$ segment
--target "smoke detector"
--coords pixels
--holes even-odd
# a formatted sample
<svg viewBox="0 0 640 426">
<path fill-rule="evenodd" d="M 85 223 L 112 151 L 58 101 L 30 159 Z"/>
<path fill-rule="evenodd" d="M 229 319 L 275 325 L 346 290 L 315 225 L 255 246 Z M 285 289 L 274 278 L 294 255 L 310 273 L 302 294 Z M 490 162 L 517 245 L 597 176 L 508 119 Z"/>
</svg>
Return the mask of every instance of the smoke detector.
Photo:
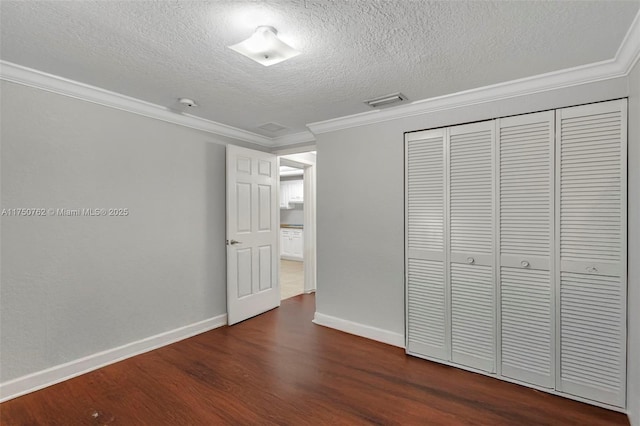
<svg viewBox="0 0 640 426">
<path fill-rule="evenodd" d="M 196 102 L 194 100 L 187 98 L 181 98 L 178 100 L 181 105 L 189 107 L 196 107 L 198 106 Z"/>
<path fill-rule="evenodd" d="M 364 103 L 373 108 L 377 108 L 390 106 L 394 104 L 408 100 L 406 96 L 399 92 L 394 93 L 387 95 L 381 96 L 376 98 L 364 101 Z"/>
</svg>

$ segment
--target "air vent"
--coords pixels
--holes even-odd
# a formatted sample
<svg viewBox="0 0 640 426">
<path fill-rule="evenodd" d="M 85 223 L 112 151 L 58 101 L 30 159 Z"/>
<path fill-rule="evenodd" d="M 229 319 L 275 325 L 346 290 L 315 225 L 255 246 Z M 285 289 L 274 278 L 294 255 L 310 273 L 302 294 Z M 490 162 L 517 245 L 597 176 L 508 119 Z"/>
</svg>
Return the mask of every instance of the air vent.
<svg viewBox="0 0 640 426">
<path fill-rule="evenodd" d="M 405 101 L 408 99 L 406 96 L 399 92 L 364 101 L 364 103 L 374 108 L 386 107 L 398 103 Z"/>
<path fill-rule="evenodd" d="M 279 132 L 279 131 L 287 129 L 287 127 L 280 125 L 281 124 L 270 122 L 272 123 L 268 123 L 258 126 L 258 128 L 269 132 Z"/>
</svg>

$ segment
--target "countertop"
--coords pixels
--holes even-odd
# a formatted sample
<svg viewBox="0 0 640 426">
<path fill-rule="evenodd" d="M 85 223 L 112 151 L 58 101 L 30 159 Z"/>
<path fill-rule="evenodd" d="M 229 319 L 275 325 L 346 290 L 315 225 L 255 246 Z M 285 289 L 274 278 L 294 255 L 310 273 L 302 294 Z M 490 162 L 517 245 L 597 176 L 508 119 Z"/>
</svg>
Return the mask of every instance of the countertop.
<svg viewBox="0 0 640 426">
<path fill-rule="evenodd" d="M 299 229 L 303 229 L 303 225 L 299 224 L 281 224 L 280 227 L 282 228 Z"/>
</svg>

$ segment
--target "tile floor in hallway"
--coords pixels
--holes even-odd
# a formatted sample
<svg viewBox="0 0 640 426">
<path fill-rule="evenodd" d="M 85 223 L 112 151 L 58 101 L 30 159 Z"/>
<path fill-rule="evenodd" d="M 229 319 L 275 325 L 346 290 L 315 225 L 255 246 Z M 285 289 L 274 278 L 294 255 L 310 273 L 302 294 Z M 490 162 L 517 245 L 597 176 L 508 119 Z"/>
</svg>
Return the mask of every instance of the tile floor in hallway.
<svg viewBox="0 0 640 426">
<path fill-rule="evenodd" d="M 304 293 L 304 271 L 303 267 L 304 263 L 301 261 L 294 261 L 281 259 L 280 264 L 280 279 L 281 299 L 283 300 Z"/>
</svg>

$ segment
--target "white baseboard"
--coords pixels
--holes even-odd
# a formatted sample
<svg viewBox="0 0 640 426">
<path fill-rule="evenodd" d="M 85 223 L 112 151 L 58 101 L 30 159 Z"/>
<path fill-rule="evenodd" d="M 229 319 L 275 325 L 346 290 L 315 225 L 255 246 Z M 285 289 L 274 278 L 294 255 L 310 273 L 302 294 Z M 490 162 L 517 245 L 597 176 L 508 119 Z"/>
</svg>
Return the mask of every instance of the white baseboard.
<svg viewBox="0 0 640 426">
<path fill-rule="evenodd" d="M 394 332 L 354 322 L 331 316 L 316 312 L 313 321 L 315 324 L 331 328 L 384 343 L 403 348 L 405 347 L 405 342 L 404 335 L 399 333 Z"/>
<path fill-rule="evenodd" d="M 117 362 L 182 340 L 227 324 L 227 315 L 223 314 L 218 316 L 152 336 L 114 348 L 94 354 L 8 381 L 0 384 L 0 403 L 72 378 L 97 369 Z"/>
</svg>

